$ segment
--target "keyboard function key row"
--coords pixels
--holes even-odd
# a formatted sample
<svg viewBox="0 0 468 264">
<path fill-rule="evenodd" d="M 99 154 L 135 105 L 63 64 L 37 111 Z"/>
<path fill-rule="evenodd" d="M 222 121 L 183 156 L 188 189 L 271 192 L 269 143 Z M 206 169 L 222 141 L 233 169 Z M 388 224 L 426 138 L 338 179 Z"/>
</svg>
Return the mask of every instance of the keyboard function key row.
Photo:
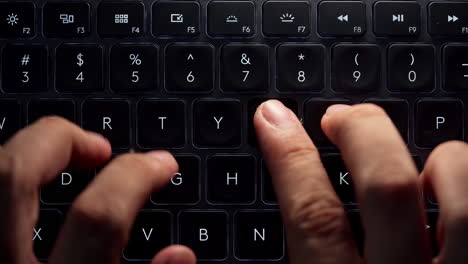
<svg viewBox="0 0 468 264">
<path fill-rule="evenodd" d="M 98 34 L 104 38 L 140 38 L 147 32 L 146 18 L 152 18 L 152 34 L 159 37 L 172 36 L 192 37 L 199 35 L 201 24 L 200 18 L 201 6 L 197 1 L 156 1 L 151 7 L 151 16 L 146 14 L 146 8 L 144 2 L 128 2 L 106 1 L 98 5 Z M 252 1 L 223 1 L 215 0 L 207 4 L 207 34 L 213 37 L 250 37 L 256 34 L 256 4 Z M 285 36 L 306 37 L 310 35 L 313 21 L 310 1 L 281 1 L 273 0 L 264 2 L 261 8 L 263 13 L 262 17 L 263 33 L 270 37 Z M 363 1 L 322 1 L 317 5 L 318 13 L 318 34 L 324 36 L 362 36 L 367 32 L 366 5 Z M 379 36 L 418 36 L 421 31 L 421 4 L 415 1 L 377 1 L 373 6 L 373 32 Z M 61 3 L 49 2 L 43 6 L 44 35 L 51 38 L 85 38 L 92 32 L 90 3 Z M 431 35 L 468 36 L 468 2 L 443 2 L 435 1 L 428 4 L 428 30 Z M 35 5 L 31 2 L 23 2 L 15 3 L 5 2 L 0 4 L 0 38 L 33 38 L 36 33 L 35 20 Z"/>
</svg>

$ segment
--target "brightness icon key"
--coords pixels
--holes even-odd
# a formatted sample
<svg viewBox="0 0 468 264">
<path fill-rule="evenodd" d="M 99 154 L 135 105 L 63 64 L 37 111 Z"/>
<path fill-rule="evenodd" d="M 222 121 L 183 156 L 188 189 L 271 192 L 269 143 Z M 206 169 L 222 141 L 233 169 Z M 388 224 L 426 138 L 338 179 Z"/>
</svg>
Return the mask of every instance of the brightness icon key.
<svg viewBox="0 0 468 264">
<path fill-rule="evenodd" d="M 311 13 L 310 11 L 311 7 L 309 1 L 266 1 L 263 5 L 263 11 L 262 22 L 264 34 L 268 36 L 290 36 L 305 37 L 310 34 L 311 26 Z"/>
<path fill-rule="evenodd" d="M 33 3 L 11 1 L 9 2 L 0 2 L 0 38 L 29 38 L 35 35 L 35 8 Z"/>
</svg>

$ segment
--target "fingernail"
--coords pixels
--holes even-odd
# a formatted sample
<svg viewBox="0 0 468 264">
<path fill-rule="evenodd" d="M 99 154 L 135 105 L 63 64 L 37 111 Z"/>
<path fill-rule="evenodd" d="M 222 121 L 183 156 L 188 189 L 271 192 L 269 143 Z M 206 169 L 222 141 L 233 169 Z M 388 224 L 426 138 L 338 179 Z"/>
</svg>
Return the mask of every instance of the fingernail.
<svg viewBox="0 0 468 264">
<path fill-rule="evenodd" d="M 277 100 L 271 100 L 264 103 L 263 104 L 261 109 L 263 117 L 271 124 L 279 127 L 290 126 L 299 121 L 292 115 L 290 110 L 279 101 Z"/>
<path fill-rule="evenodd" d="M 87 131 L 87 133 L 91 139 L 92 140 L 94 140 L 96 144 L 100 145 L 104 145 L 108 146 L 110 144 L 108 140 L 103 136 L 101 134 L 90 131 Z"/>
<path fill-rule="evenodd" d="M 162 162 L 164 164 L 172 166 L 177 163 L 176 162 L 174 158 L 169 152 L 165 151 L 150 151 L 145 154 L 153 158 L 155 158 Z"/>
<path fill-rule="evenodd" d="M 335 113 L 340 111 L 345 110 L 351 107 L 350 105 L 342 104 L 334 104 L 336 105 L 332 105 L 326 109 L 326 115 L 331 115 Z"/>
</svg>

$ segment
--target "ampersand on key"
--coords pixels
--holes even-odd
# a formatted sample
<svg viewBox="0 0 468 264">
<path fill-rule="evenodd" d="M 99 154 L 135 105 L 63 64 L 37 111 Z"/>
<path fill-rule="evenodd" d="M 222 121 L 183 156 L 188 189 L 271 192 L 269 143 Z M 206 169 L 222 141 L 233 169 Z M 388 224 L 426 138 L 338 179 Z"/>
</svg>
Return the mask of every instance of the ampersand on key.
<svg viewBox="0 0 468 264">
<path fill-rule="evenodd" d="M 247 55 L 246 53 L 242 53 L 241 56 L 241 64 L 246 65 L 250 65 L 251 63 L 250 64 L 250 59 Z"/>
</svg>

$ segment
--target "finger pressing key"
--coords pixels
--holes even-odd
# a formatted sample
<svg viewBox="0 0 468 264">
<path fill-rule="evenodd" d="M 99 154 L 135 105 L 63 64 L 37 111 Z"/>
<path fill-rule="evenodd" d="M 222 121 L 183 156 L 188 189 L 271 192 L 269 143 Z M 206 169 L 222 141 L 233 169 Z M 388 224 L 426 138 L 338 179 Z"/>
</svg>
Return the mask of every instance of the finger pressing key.
<svg viewBox="0 0 468 264">
<path fill-rule="evenodd" d="M 322 120 L 322 129 L 329 138 L 341 151 L 343 159 L 353 178 L 356 194 L 361 210 L 361 216 L 366 235 L 365 248 L 366 261 L 370 264 L 391 264 L 400 263 L 425 264 L 430 263 L 430 247 L 425 230 L 422 197 L 418 182 L 418 172 L 402 138 L 383 109 L 369 103 L 355 106 L 339 105 L 330 106 Z"/>
<path fill-rule="evenodd" d="M 111 146 L 103 137 L 86 132 L 70 122 L 56 117 L 44 118 L 19 132 L 0 149 L 0 211 L 2 215 L 0 219 L 0 256 L 2 263 L 12 264 L 35 263 L 35 257 L 32 250 L 33 246 L 33 229 L 38 219 L 38 191 L 39 187 L 49 182 L 68 166 L 71 160 L 76 161 L 75 165 L 85 168 L 91 168 L 106 161 L 111 155 Z"/>
<path fill-rule="evenodd" d="M 89 186 L 76 200 L 70 210 L 49 262 L 51 264 L 83 264 L 120 263 L 122 250 L 128 239 L 131 227 L 140 209 L 149 198 L 152 193 L 164 186 L 178 169 L 178 165 L 170 153 L 163 151 L 157 151 L 144 154 L 126 154 L 118 157 L 100 172 Z"/>
<path fill-rule="evenodd" d="M 273 100 L 262 104 L 258 109 L 253 119 L 261 149 L 270 172 L 281 209 L 287 234 L 290 263 L 295 264 L 308 263 L 325 264 L 323 263 L 349 264 L 360 263 L 360 258 L 352 237 L 348 221 L 341 203 L 333 189 L 322 164 L 317 150 L 297 118 L 291 111 L 278 101 Z"/>
<path fill-rule="evenodd" d="M 468 172 L 467 174 L 468 166 L 466 160 L 468 156 L 468 144 L 460 141 L 450 141 L 440 145 L 432 152 L 427 161 L 422 175 L 422 179 L 426 186 L 430 186 L 434 193 L 437 199 L 440 211 L 438 227 L 438 242 L 441 249 L 438 263 L 461 264 L 466 263 L 468 258 L 468 252 L 466 248 L 468 240 Z"/>
</svg>

